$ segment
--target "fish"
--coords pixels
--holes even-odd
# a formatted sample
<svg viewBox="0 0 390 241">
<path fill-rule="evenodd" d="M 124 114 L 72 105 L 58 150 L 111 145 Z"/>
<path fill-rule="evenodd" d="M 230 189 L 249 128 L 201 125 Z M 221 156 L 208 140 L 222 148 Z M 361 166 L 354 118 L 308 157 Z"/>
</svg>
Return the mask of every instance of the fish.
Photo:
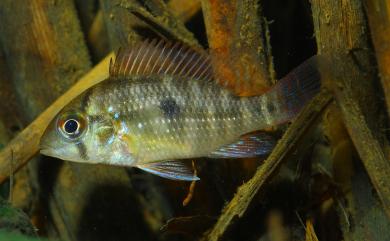
<svg viewBox="0 0 390 241">
<path fill-rule="evenodd" d="M 175 180 L 194 181 L 199 179 L 185 163 L 186 160 L 202 157 L 217 158 L 232 158 L 263 157 L 270 153 L 276 142 L 269 134 L 260 131 L 292 120 L 312 97 L 320 91 L 321 83 L 318 68 L 318 59 L 315 55 L 304 62 L 279 81 L 263 94 L 258 96 L 242 96 L 228 88 L 224 81 L 219 79 L 213 71 L 213 62 L 209 53 L 189 47 L 181 43 L 173 43 L 162 40 L 146 40 L 129 47 L 120 49 L 117 53 L 114 61 L 110 61 L 108 78 L 84 91 L 61 110 L 48 126 L 40 141 L 40 153 L 68 161 L 96 164 L 104 164 L 139 168 L 162 177 Z"/>
</svg>

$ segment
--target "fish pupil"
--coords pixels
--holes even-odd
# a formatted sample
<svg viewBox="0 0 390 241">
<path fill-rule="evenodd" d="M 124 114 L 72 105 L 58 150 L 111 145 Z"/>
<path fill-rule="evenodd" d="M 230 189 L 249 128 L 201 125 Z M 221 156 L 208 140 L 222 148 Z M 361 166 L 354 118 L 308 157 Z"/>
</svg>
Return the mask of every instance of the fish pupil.
<svg viewBox="0 0 390 241">
<path fill-rule="evenodd" d="M 68 134 L 74 134 L 79 129 L 79 125 L 78 121 L 77 121 L 73 119 L 71 119 L 67 120 L 64 124 L 64 131 Z"/>
</svg>

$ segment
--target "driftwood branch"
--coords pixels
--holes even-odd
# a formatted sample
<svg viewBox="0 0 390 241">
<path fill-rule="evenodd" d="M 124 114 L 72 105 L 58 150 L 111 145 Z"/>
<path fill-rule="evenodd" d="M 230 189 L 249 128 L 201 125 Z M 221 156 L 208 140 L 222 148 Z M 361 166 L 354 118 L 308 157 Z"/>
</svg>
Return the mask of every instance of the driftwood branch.
<svg viewBox="0 0 390 241">
<path fill-rule="evenodd" d="M 291 151 L 294 150 L 298 142 L 304 137 L 307 132 L 313 125 L 321 114 L 325 107 L 331 102 L 332 98 L 328 91 L 324 90 L 308 104 L 287 130 L 283 136 L 278 142 L 276 146 L 270 155 L 258 169 L 253 177 L 246 183 L 240 186 L 233 198 L 223 210 L 216 224 L 204 240 L 216 241 L 221 239 L 236 218 L 241 218 L 246 212 L 248 207 L 257 193 L 263 189 L 265 185 L 276 172 Z"/>
<path fill-rule="evenodd" d="M 14 172 L 27 163 L 29 159 L 37 153 L 39 149 L 39 140 L 49 123 L 63 106 L 89 87 L 105 79 L 108 75 L 108 71 L 109 61 L 112 55 L 109 55 L 88 73 L 83 77 L 63 95 L 59 98 L 43 112 L 28 126 L 11 141 L 0 153 L 0 183 L 4 181 L 11 174 L 10 169 L 11 165 Z"/>
<path fill-rule="evenodd" d="M 201 5 L 200 0 L 189 0 L 185 1 L 179 0 L 170 0 L 167 5 L 168 7 L 175 16 L 183 22 L 186 22 L 192 18 L 197 13 L 201 10 Z"/>
<path fill-rule="evenodd" d="M 145 6 L 142 6 L 135 1 L 128 1 L 114 0 L 110 1 L 106 0 L 99 0 L 101 2 L 107 30 L 109 34 L 111 48 L 115 50 L 124 45 L 133 43 L 143 37 L 145 30 L 150 35 L 159 35 L 170 40 L 179 40 L 191 46 L 201 47 L 191 32 L 187 30 L 183 22 L 176 18 L 174 12 L 170 11 L 164 2 L 160 0 L 151 0 L 145 1 Z M 177 12 L 180 15 L 180 8 L 178 7 Z M 154 33 L 150 32 L 154 29 Z"/>
<path fill-rule="evenodd" d="M 359 154 L 376 191 L 377 191 L 379 198 L 388 216 L 390 217 L 390 162 L 386 159 L 380 144 L 377 139 L 373 136 L 372 132 L 367 125 L 360 107 L 350 87 L 344 81 L 341 76 L 339 81 L 336 82 L 337 84 L 334 90 L 337 102 L 340 107 L 343 118 L 349 134 Z"/>
<path fill-rule="evenodd" d="M 187 30 L 183 22 L 178 20 L 175 16 L 167 7 L 165 3 L 161 0 L 149 0 L 144 3 L 149 7 L 149 11 L 143 7 L 139 6 L 130 2 L 122 2 L 120 7 L 124 8 L 128 10 L 133 14 L 149 25 L 149 27 L 153 29 L 158 33 L 171 40 L 178 40 L 183 42 L 191 46 L 200 47 L 197 41 L 191 32 Z"/>
<path fill-rule="evenodd" d="M 312 5 L 315 32 L 319 53 L 333 56 L 335 64 L 330 69 L 329 84 L 334 91 L 338 104 L 340 107 L 344 123 L 353 142 L 372 181 L 384 208 L 390 217 L 390 190 L 388 173 L 390 173 L 390 166 L 389 161 L 384 158 L 383 150 L 381 148 L 384 139 L 382 129 L 385 124 L 380 120 L 384 119 L 377 113 L 382 113 L 378 98 L 375 82 L 377 79 L 372 67 L 371 55 L 368 37 L 368 27 L 365 23 L 365 16 L 363 7 L 361 1 L 355 0 L 350 0 L 343 2 L 336 0 L 313 0 Z"/>
<path fill-rule="evenodd" d="M 390 119 L 390 5 L 389 1 L 385 0 L 369 0 L 365 2 L 367 15 L 371 34 L 376 54 L 379 70 L 379 75 L 381 79 L 386 102 L 387 104 L 387 112 Z"/>
<path fill-rule="evenodd" d="M 89 57 L 79 26 L 73 2 L 61 0 L 55 3 L 51 2 L 34 0 L 27 5 L 20 1 L 0 1 L 0 41 L 5 54 L 7 64 L 12 74 L 13 84 L 21 104 L 21 109 L 27 123 L 32 120 L 71 85 L 83 74 L 87 72 L 90 67 Z M 77 51 L 77 56 L 68 53 L 72 51 Z M 63 26 L 67 26 L 67 31 L 62 30 Z"/>
<path fill-rule="evenodd" d="M 267 90 L 274 79 L 274 74 L 271 47 L 268 40 L 268 34 L 267 23 L 260 13 L 261 7 L 259 1 L 247 0 L 240 0 L 228 1 L 220 0 L 214 1 L 206 0 L 202 0 L 202 7 L 208 38 L 209 46 L 214 58 L 214 69 L 218 78 L 226 82 L 234 89 L 238 87 L 240 88 L 235 90 L 242 95 L 249 95 L 260 94 Z"/>
</svg>

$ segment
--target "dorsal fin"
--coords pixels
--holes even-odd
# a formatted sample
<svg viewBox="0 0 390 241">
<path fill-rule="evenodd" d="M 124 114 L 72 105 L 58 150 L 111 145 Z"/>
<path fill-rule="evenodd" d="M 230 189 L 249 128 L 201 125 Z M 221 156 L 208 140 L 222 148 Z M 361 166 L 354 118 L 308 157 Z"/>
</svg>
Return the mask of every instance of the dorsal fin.
<svg viewBox="0 0 390 241">
<path fill-rule="evenodd" d="M 203 53 L 181 43 L 174 43 L 154 40 L 150 41 L 147 40 L 142 42 L 138 43 L 131 47 L 118 49 L 115 61 L 111 61 L 109 69 L 110 76 L 115 77 L 119 77 L 133 75 L 147 75 L 154 74 L 171 75 L 195 79 L 212 79 L 212 69 L 210 57 L 207 53 Z"/>
</svg>

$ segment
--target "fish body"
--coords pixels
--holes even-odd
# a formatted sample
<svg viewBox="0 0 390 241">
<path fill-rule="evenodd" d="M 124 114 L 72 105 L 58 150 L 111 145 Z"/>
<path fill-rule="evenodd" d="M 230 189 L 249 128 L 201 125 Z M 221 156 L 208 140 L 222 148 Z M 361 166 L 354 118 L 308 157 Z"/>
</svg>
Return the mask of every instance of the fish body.
<svg viewBox="0 0 390 241">
<path fill-rule="evenodd" d="M 262 96 L 241 97 L 224 87 L 213 78 L 211 61 L 204 55 L 178 45 L 170 46 L 161 42 L 144 42 L 137 47 L 119 52 L 116 61 L 110 67 L 110 77 L 84 92 L 64 108 L 50 125 L 41 140 L 42 153 L 48 155 L 71 161 L 129 166 L 135 166 L 164 177 L 185 180 L 194 180 L 191 174 L 182 166 L 172 160 L 195 158 L 204 156 L 217 157 L 243 157 L 263 155 L 270 151 L 274 143 L 269 136 L 262 134 L 243 139 L 246 134 L 291 120 L 311 97 L 319 90 L 319 81 L 313 66 L 313 61 L 309 61 L 280 81 Z"/>
</svg>

